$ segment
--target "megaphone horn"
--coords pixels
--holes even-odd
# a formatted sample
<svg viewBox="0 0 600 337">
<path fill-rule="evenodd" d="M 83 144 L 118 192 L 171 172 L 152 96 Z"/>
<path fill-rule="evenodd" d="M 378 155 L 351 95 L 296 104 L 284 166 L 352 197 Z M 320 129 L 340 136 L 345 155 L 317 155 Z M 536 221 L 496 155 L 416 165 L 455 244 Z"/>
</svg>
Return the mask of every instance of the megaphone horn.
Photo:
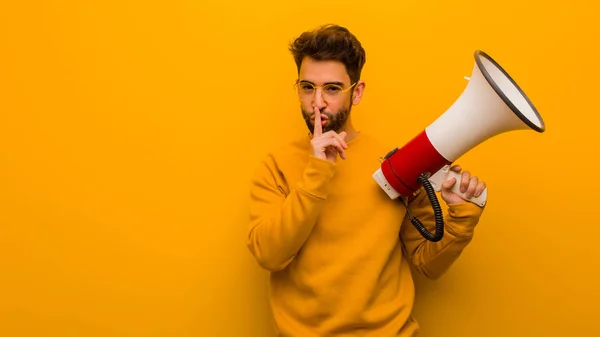
<svg viewBox="0 0 600 337">
<path fill-rule="evenodd" d="M 466 200 L 484 206 L 487 199 L 487 190 L 478 197 L 467 198 L 459 189 L 461 175 L 449 170 L 449 165 L 470 150 L 491 137 L 510 131 L 528 129 L 541 133 L 545 131 L 545 123 L 537 110 L 528 97 L 508 73 L 493 59 L 483 51 L 478 50 L 474 52 L 475 64 L 467 86 L 459 97 L 446 112 L 401 148 L 395 148 L 386 155 L 379 169 L 372 176 L 391 199 L 395 199 L 401 196 L 410 196 L 423 185 L 430 196 L 430 200 L 436 212 L 436 219 L 440 214 L 435 195 L 432 190 L 440 191 L 442 182 L 451 175 L 457 179 L 457 183 L 453 186 L 453 191 Z M 436 236 L 415 224 L 424 236 L 432 241 L 439 241 L 443 234 L 443 225 L 438 222 L 436 228 Z"/>
</svg>

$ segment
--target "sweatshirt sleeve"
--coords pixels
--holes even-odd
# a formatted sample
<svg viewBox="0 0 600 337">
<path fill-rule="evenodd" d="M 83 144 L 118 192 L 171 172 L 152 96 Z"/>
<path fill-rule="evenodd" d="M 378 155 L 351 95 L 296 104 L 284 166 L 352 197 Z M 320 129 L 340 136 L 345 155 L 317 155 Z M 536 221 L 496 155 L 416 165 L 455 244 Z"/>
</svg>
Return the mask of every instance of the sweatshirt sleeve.
<svg viewBox="0 0 600 337">
<path fill-rule="evenodd" d="M 461 254 L 472 239 L 475 228 L 483 211 L 482 208 L 470 202 L 466 202 L 458 204 L 449 204 L 447 210 L 444 215 L 445 229 L 443 238 L 437 242 L 432 242 L 423 238 L 407 216 L 402 225 L 400 237 L 402 241 L 405 254 L 419 272 L 431 279 L 436 279 L 446 272 Z M 427 194 L 422 189 L 409 204 L 410 211 L 432 234 L 435 229 L 435 217 Z M 437 196 L 441 206 L 444 202 L 438 192 Z"/>
<path fill-rule="evenodd" d="M 250 218 L 248 235 L 246 241 L 246 245 L 261 267 L 271 271 L 282 270 L 292 261 L 312 231 L 319 213 L 328 195 L 329 182 L 335 173 L 335 163 L 311 156 L 300 180 L 290 187 L 277 168 L 273 157 L 269 156 L 258 168 L 251 183 L 250 196 Z"/>
</svg>

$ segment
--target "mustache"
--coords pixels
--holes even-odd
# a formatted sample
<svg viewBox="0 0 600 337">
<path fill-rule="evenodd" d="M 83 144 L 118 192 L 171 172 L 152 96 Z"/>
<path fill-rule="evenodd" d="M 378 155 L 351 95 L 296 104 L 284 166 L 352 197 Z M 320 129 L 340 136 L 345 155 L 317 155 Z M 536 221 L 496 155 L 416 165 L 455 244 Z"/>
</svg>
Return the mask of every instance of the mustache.
<svg viewBox="0 0 600 337">
<path fill-rule="evenodd" d="M 305 110 L 303 110 L 303 115 L 304 113 L 305 118 L 310 119 L 314 119 L 315 117 L 315 113 L 313 112 L 309 112 Z M 332 119 L 333 114 L 326 112 L 320 112 L 321 118 Z"/>
</svg>

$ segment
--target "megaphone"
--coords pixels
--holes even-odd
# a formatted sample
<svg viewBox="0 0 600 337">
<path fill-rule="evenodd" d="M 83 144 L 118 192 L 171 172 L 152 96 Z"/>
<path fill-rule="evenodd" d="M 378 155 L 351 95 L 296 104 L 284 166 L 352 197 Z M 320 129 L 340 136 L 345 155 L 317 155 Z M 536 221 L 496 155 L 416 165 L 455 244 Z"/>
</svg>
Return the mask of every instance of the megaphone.
<svg viewBox="0 0 600 337">
<path fill-rule="evenodd" d="M 540 133 L 545 132 L 545 123 L 537 110 L 528 97 L 513 79 L 492 57 L 480 50 L 474 52 L 475 64 L 467 86 L 459 97 L 448 110 L 401 148 L 396 148 L 385 155 L 379 169 L 372 176 L 391 199 L 396 199 L 402 196 L 408 197 L 423 186 L 428 195 L 434 209 L 436 224 L 435 234 L 430 233 L 417 219 L 411 216 L 412 223 L 426 239 L 436 242 L 443 237 L 444 227 L 441 209 L 434 191 L 439 191 L 444 180 L 453 177 L 457 180 L 452 190 L 466 200 L 484 206 L 487 199 L 487 189 L 478 197 L 467 198 L 459 189 L 461 175 L 449 170 L 451 163 L 487 139 L 506 132 L 518 130 L 533 130 Z M 408 210 L 404 200 L 400 199 Z"/>
</svg>

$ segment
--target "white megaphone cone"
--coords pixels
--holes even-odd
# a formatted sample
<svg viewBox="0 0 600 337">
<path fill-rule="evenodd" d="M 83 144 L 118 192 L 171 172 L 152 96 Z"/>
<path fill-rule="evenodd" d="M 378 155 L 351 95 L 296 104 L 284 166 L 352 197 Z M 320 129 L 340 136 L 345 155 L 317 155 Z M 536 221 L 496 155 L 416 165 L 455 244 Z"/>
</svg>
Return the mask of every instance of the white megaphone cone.
<svg viewBox="0 0 600 337">
<path fill-rule="evenodd" d="M 481 51 L 476 51 L 474 68 L 468 84 L 461 95 L 447 111 L 403 147 L 392 150 L 385 157 L 380 168 L 372 176 L 391 199 L 395 199 L 402 195 L 409 196 L 424 185 L 430 185 L 439 192 L 442 183 L 450 174 L 458 180 L 453 187 L 453 191 L 465 199 L 481 206 L 485 205 L 487 198 L 487 190 L 478 197 L 467 198 L 459 189 L 461 175 L 449 170 L 449 165 L 468 151 L 489 138 L 508 131 L 531 129 L 541 133 L 545 131 L 544 121 L 526 95 L 505 70 L 487 54 Z"/>
</svg>

